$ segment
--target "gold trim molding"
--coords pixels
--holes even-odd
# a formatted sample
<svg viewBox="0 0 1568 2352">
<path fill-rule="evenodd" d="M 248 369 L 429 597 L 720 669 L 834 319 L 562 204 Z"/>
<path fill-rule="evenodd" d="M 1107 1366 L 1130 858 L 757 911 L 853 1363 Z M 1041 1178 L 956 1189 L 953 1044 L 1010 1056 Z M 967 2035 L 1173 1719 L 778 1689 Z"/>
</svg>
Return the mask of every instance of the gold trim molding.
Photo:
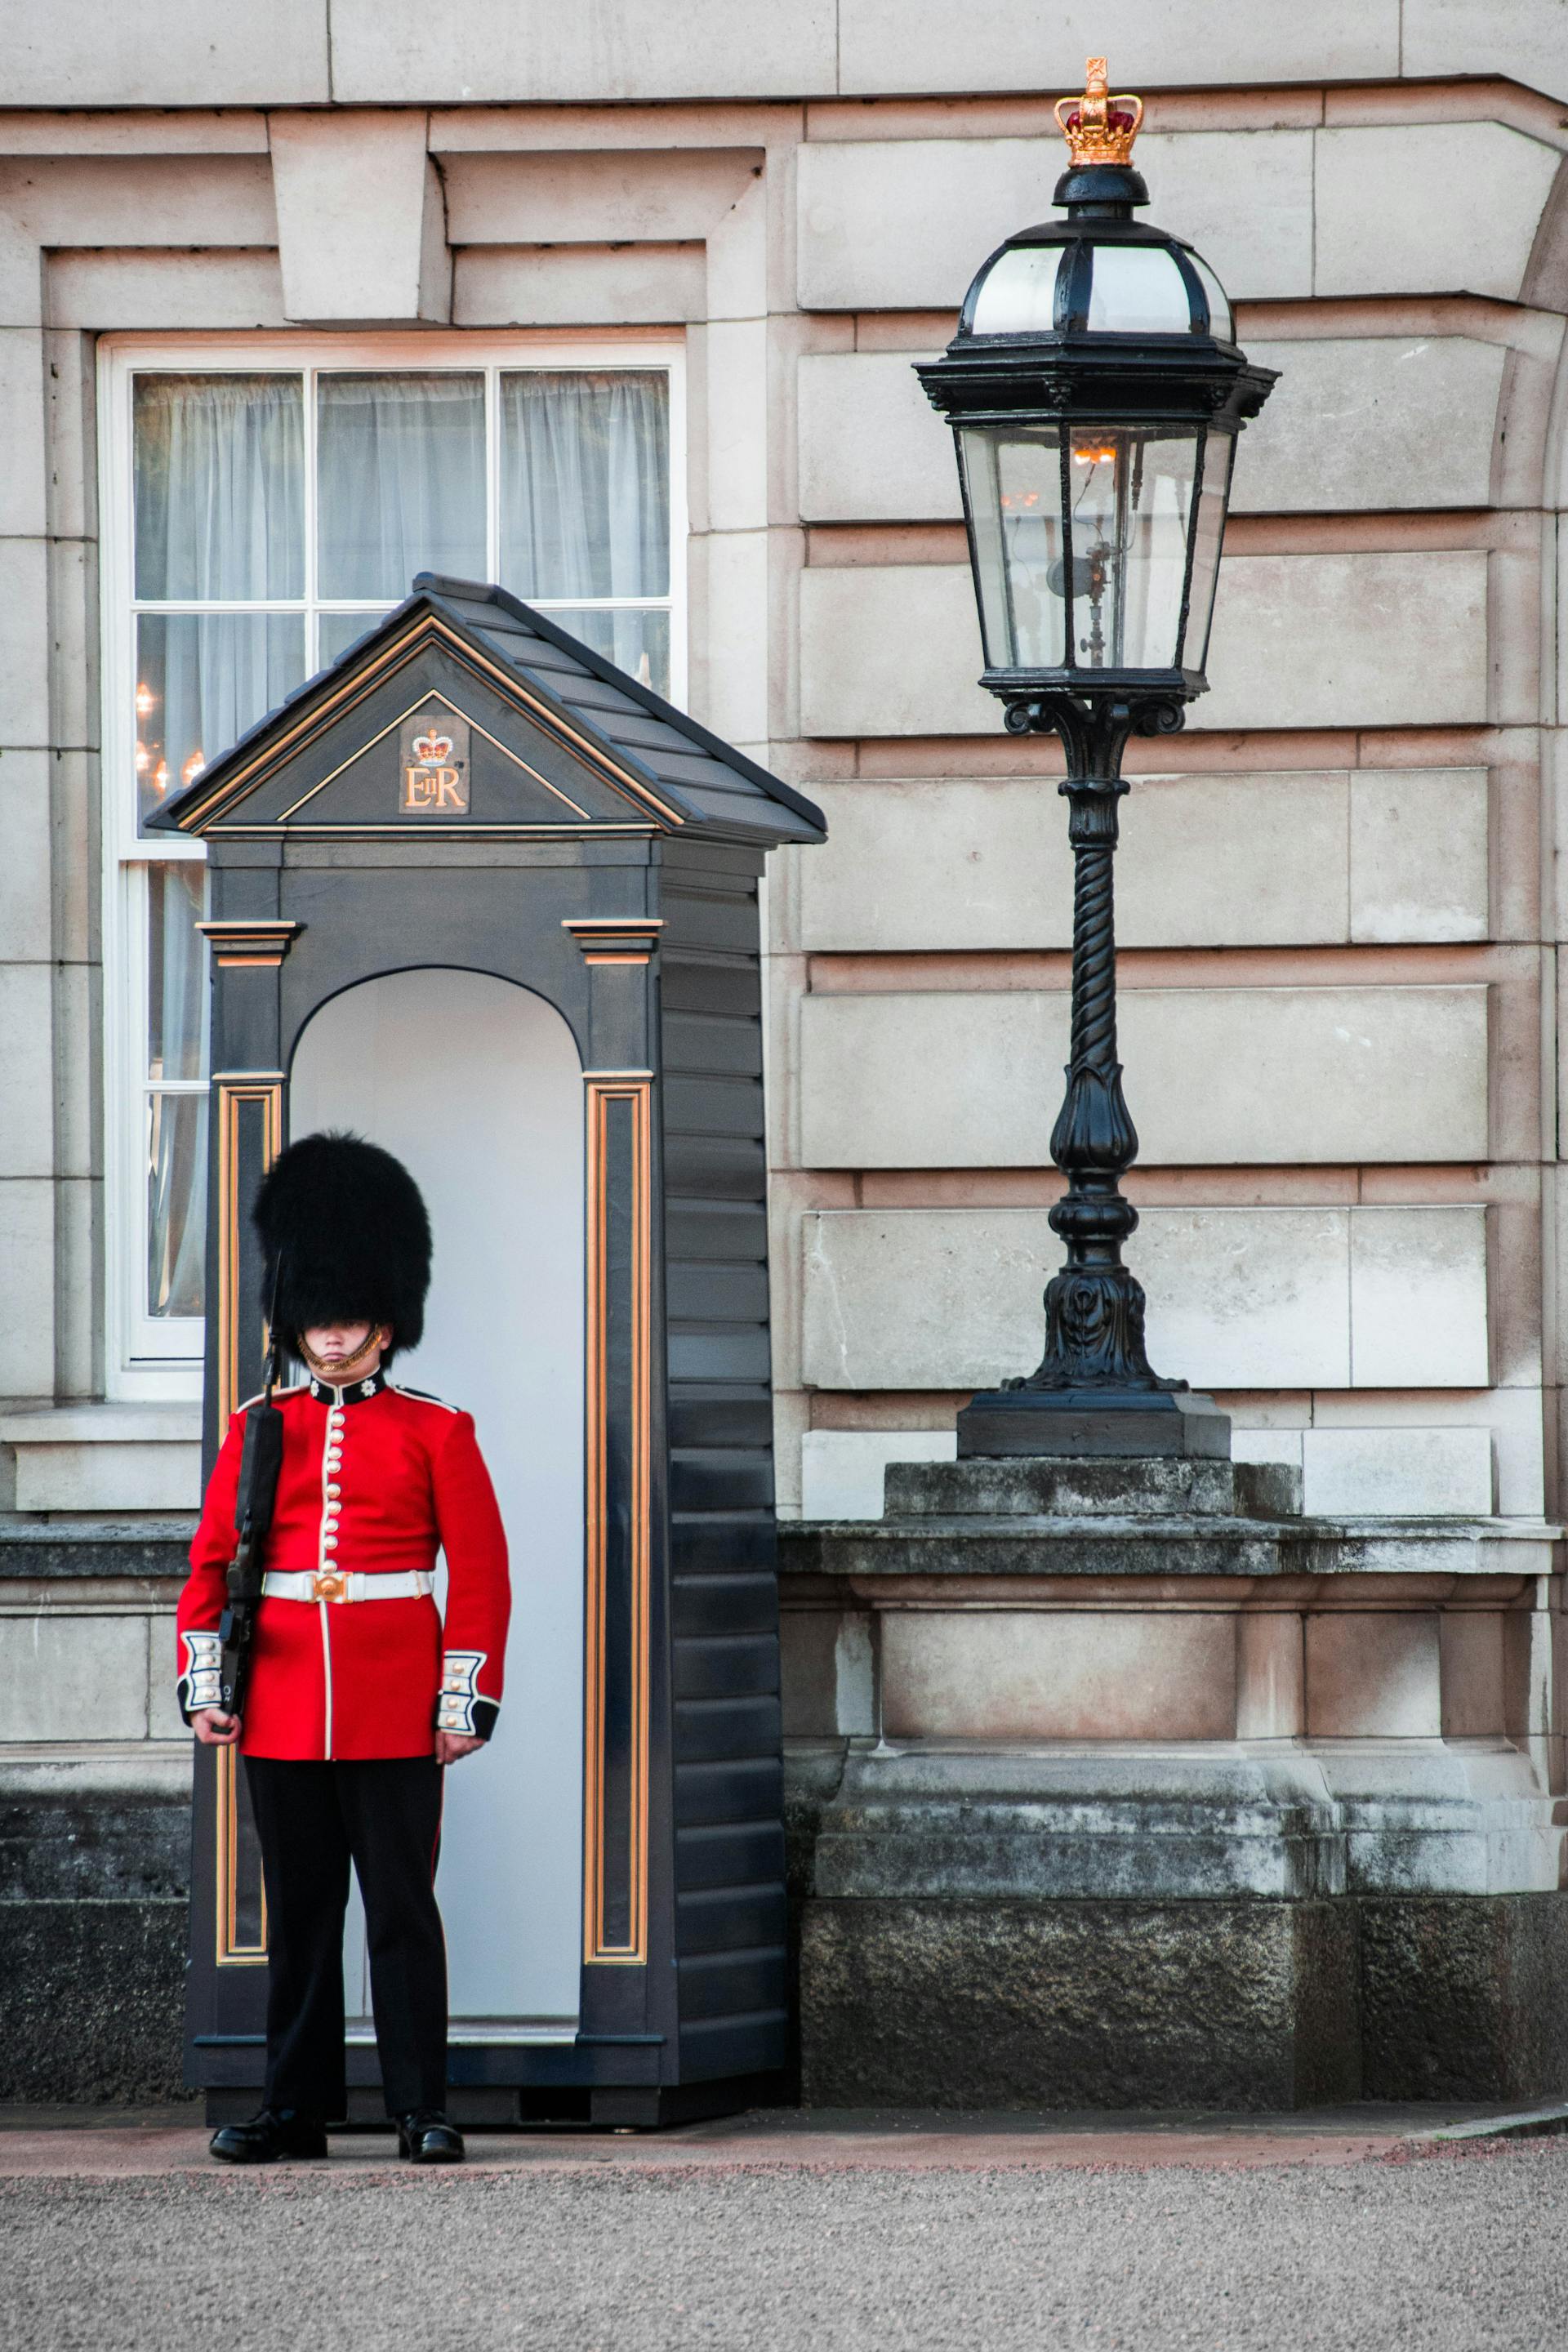
<svg viewBox="0 0 1568 2352">
<path fill-rule="evenodd" d="M 198 922 L 195 928 L 208 940 L 216 963 L 224 968 L 279 968 L 294 939 L 304 927 L 298 921 L 282 919 L 212 919 Z"/>
<path fill-rule="evenodd" d="M 562 927 L 575 940 L 586 965 L 614 964 L 647 965 L 658 949 L 664 919 L 637 916 L 621 918 L 604 917 L 563 919 Z"/>
<path fill-rule="evenodd" d="M 268 1925 L 265 1888 L 260 1900 L 260 1941 L 253 1945 L 240 1942 L 238 1928 L 238 1805 L 237 1750 L 231 1746 L 216 1750 L 216 1961 L 219 1967 L 266 1966 Z"/>
<path fill-rule="evenodd" d="M 270 1167 L 282 1145 L 283 1080 L 278 1076 L 241 1074 L 215 1080 L 217 1126 L 217 1195 L 215 1206 L 218 1221 L 217 1315 L 218 1424 L 219 1441 L 240 1398 L 238 1366 L 238 1276 L 240 1249 L 239 1129 L 241 1107 L 250 1103 L 262 1107 L 263 1147 L 260 1172 Z"/>
<path fill-rule="evenodd" d="M 240 1398 L 238 1375 L 240 1219 L 240 1118 L 244 1106 L 260 1105 L 262 1118 L 262 1171 L 270 1166 L 282 1145 L 283 1079 L 277 1074 L 238 1074 L 215 1078 L 217 1153 L 216 1214 L 217 1219 L 217 1416 L 220 1439 Z M 262 1891 L 259 1944 L 242 1944 L 238 1939 L 238 1803 L 236 1751 L 229 1747 L 216 1751 L 215 1937 L 217 1966 L 257 1966 L 266 1964 L 267 1911 Z"/>
<path fill-rule="evenodd" d="M 647 1077 L 586 1073 L 587 1331 L 586 1336 L 586 1541 L 584 1959 L 590 1964 L 646 1965 L 647 1943 L 651 1528 L 651 1158 L 652 1081 Z M 613 1500 L 609 1488 L 610 1207 L 610 1106 L 631 1106 L 631 1442 L 628 1469 L 631 1556 L 631 1719 L 628 1727 L 629 1789 L 628 1933 L 625 1942 L 611 1942 L 606 1927 L 605 1769 L 607 1736 L 606 1634 L 608 1548 Z"/>
</svg>

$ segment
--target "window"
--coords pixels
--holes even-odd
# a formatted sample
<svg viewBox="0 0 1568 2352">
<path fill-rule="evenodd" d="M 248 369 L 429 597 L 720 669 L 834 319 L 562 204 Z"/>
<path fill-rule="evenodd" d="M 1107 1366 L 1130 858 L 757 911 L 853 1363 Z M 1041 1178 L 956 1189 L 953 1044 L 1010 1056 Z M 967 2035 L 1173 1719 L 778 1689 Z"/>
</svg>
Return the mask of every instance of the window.
<svg viewBox="0 0 1568 2352">
<path fill-rule="evenodd" d="M 105 342 L 101 368 L 104 592 L 104 758 L 107 1246 L 110 1393 L 192 1394 L 202 1345 L 208 1006 L 200 848 L 146 831 L 147 815 L 313 671 L 330 663 L 405 595 L 419 569 L 500 581 L 662 693 L 683 694 L 682 485 L 679 353 L 632 341 L 608 349 L 453 338 L 321 343 L 258 337 L 241 344 Z"/>
</svg>

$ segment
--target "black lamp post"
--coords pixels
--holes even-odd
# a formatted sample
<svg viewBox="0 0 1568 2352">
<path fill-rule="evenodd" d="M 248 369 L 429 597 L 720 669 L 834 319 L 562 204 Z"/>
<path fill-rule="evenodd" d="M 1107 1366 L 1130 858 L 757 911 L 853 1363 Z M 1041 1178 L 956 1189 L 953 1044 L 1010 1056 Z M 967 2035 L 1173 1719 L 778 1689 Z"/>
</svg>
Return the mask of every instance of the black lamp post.
<svg viewBox="0 0 1568 2352">
<path fill-rule="evenodd" d="M 1068 215 L 1012 236 L 975 276 L 946 354 L 918 371 L 930 400 L 953 426 L 986 667 L 982 682 L 1003 699 L 1010 733 L 1058 732 L 1065 749 L 1075 877 L 1070 1062 L 1050 1152 L 1069 1182 L 1049 1222 L 1067 1244 L 1067 1264 L 1046 1288 L 1046 1355 L 1035 1373 L 974 1400 L 959 1417 L 960 1454 L 1225 1454 L 1229 1424 L 1211 1405 L 1151 1370 L 1144 1346 L 1144 1293 L 1120 1256 L 1138 1218 L 1117 1181 L 1138 1151 L 1117 1061 L 1112 865 L 1126 739 L 1179 731 L 1187 701 L 1205 690 L 1205 664 L 1237 432 L 1266 401 L 1276 374 L 1249 363 L 1234 341 L 1231 309 L 1215 276 L 1185 242 L 1133 219 L 1148 191 L 1130 160 L 1142 101 L 1109 94 L 1104 58 L 1089 59 L 1085 94 L 1056 108 L 1072 158 L 1054 194 Z"/>
</svg>

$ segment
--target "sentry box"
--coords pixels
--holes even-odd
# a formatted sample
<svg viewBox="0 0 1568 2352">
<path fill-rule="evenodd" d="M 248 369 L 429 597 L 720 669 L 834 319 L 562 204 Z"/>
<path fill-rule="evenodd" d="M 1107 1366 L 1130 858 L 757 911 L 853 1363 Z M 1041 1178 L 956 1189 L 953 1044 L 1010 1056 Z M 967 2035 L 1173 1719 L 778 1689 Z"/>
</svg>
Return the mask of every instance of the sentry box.
<svg viewBox="0 0 1568 2352">
<path fill-rule="evenodd" d="M 209 1469 L 231 1411 L 258 1387 L 264 1335 L 249 1207 L 263 1171 L 289 1136 L 351 1127 L 405 1159 L 427 1197 L 436 1243 L 426 1338 L 397 1376 L 473 1412 L 508 1523 L 516 1594 L 505 1706 L 490 1751 L 450 1775 L 438 1884 L 450 1947 L 452 2111 L 473 2123 L 557 2116 L 638 2124 L 738 2106 L 785 2062 L 787 2013 L 771 1412 L 758 886 L 768 850 L 825 838 L 818 809 L 561 628 L 499 588 L 420 574 L 407 601 L 166 803 L 153 823 L 206 844 L 212 982 L 205 1455 Z M 233 1754 L 197 1751 L 187 2064 L 216 2119 L 254 2105 L 263 2070 L 267 1920 L 258 1858 Z M 351 1914 L 346 1949 L 350 2076 L 356 2112 L 380 2110 L 361 1919 Z"/>
</svg>

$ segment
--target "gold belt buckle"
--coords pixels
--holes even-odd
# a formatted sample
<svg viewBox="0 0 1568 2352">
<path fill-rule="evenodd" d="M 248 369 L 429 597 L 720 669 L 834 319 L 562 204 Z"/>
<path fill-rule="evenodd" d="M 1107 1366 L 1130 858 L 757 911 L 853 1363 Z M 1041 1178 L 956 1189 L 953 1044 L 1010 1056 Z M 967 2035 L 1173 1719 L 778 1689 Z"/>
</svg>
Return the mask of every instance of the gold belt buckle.
<svg viewBox="0 0 1568 2352">
<path fill-rule="evenodd" d="M 346 1572 L 334 1567 L 314 1571 L 313 1597 L 319 1601 L 337 1602 L 345 1601 L 347 1597 Z"/>
</svg>

